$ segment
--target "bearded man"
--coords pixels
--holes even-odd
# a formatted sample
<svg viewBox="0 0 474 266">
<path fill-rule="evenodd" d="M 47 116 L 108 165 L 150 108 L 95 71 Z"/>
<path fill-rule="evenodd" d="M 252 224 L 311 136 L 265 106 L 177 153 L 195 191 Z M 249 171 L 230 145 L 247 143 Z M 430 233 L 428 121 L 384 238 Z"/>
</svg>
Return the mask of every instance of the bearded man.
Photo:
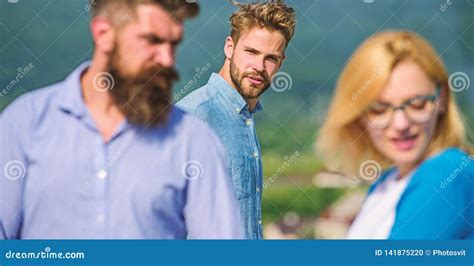
<svg viewBox="0 0 474 266">
<path fill-rule="evenodd" d="M 230 179 L 226 170 L 224 150 L 217 137 L 205 124 L 171 105 L 172 83 L 179 77 L 174 69 L 176 48 L 182 39 L 184 20 L 198 14 L 198 4 L 183 0 L 91 0 L 92 18 L 90 26 L 95 46 L 92 61 L 80 65 L 64 81 L 24 95 L 11 104 L 3 113 L 0 119 L 1 150 L 0 155 L 0 239 L 51 239 L 62 238 L 111 239 L 126 238 L 131 239 L 245 238 L 244 229 Z"/>
</svg>

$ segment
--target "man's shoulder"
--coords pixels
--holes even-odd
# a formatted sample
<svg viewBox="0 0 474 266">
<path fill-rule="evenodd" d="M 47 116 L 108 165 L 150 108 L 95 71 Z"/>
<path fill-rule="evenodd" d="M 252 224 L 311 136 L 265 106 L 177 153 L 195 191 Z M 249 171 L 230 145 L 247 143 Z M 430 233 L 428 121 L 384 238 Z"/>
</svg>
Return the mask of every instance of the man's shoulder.
<svg viewBox="0 0 474 266">
<path fill-rule="evenodd" d="M 193 115 L 185 111 L 181 107 L 174 106 L 170 118 L 173 123 L 174 127 L 174 131 L 176 138 L 189 143 L 193 143 L 198 146 L 213 146 L 217 145 L 221 150 L 221 144 L 217 136 L 214 131 L 210 126 Z"/>
<path fill-rule="evenodd" d="M 58 92 L 62 87 L 62 83 L 61 82 L 27 92 L 17 98 L 6 107 L 2 112 L 2 116 L 6 117 L 19 118 L 19 117 L 33 119 L 33 118 L 41 115 L 45 111 L 50 108 L 56 97 Z"/>
<path fill-rule="evenodd" d="M 178 126 L 179 130 L 191 130 L 196 133 L 202 132 L 206 132 L 210 129 L 208 125 L 190 113 L 179 106 L 174 106 L 171 115 L 171 121 L 172 119 L 177 126 Z"/>
<path fill-rule="evenodd" d="M 176 104 L 176 106 L 183 110 L 187 112 L 194 113 L 200 109 L 206 108 L 206 106 L 210 106 L 215 99 L 217 95 L 217 90 L 210 85 L 211 84 L 207 84 L 192 92 L 185 97 Z"/>
</svg>

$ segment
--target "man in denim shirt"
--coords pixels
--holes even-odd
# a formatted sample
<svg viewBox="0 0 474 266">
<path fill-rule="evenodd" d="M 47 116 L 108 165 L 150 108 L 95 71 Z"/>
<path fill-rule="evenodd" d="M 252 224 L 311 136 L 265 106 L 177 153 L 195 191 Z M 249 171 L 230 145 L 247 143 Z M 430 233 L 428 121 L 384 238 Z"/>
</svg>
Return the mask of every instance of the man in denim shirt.
<svg viewBox="0 0 474 266">
<path fill-rule="evenodd" d="M 260 145 L 256 132 L 253 114 L 262 110 L 258 97 L 271 85 L 271 78 L 280 68 L 285 57 L 284 51 L 293 35 L 296 22 L 293 9 L 280 1 L 273 2 L 238 4 L 239 10 L 232 14 L 230 18 L 232 29 L 230 35 L 225 42 L 225 62 L 219 73 L 213 73 L 206 85 L 193 92 L 178 103 L 179 107 L 193 114 L 210 125 L 220 138 L 226 148 L 228 168 L 232 177 L 237 199 L 240 206 L 246 229 L 247 239 L 262 239 L 261 201 L 262 185 L 262 169 Z"/>
</svg>

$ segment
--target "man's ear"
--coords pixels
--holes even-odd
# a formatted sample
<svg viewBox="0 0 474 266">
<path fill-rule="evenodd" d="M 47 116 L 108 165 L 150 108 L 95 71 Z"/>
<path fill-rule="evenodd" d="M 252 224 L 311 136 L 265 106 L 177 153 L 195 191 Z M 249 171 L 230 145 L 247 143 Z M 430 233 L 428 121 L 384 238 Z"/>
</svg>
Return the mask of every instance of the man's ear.
<svg viewBox="0 0 474 266">
<path fill-rule="evenodd" d="M 281 61 L 280 62 L 280 63 L 279 67 L 280 69 L 283 64 L 286 58 L 286 56 L 285 52 L 283 52 Z"/>
<path fill-rule="evenodd" d="M 232 38 L 233 37 L 228 36 L 226 39 L 224 47 L 224 52 L 227 59 L 231 59 L 233 55 L 234 49 L 234 42 Z"/>
<path fill-rule="evenodd" d="M 109 20 L 99 16 L 92 19 L 90 26 L 91 31 L 93 40 L 95 44 L 95 49 L 105 53 L 109 53 L 113 50 L 115 42 L 116 34 L 116 30 L 112 25 Z"/>
</svg>

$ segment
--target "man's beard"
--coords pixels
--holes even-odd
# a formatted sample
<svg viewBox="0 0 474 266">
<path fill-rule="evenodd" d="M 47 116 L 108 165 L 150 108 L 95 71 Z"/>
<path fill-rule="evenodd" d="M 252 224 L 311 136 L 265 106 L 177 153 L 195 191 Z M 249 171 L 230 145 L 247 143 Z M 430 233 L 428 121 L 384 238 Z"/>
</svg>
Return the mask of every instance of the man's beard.
<svg viewBox="0 0 474 266">
<path fill-rule="evenodd" d="M 242 75 L 232 59 L 230 61 L 230 75 L 231 79 L 240 95 L 246 100 L 258 98 L 261 95 L 267 90 L 270 85 L 270 79 L 265 71 L 260 72 L 252 71 L 246 71 Z M 243 85 L 244 78 L 249 77 L 249 76 L 256 77 L 263 79 L 263 83 L 258 87 L 250 85 L 248 88 L 244 88 Z"/>
<path fill-rule="evenodd" d="M 172 86 L 174 81 L 179 79 L 179 76 L 174 68 L 165 68 L 160 66 L 156 66 L 145 70 L 141 70 L 139 74 L 129 74 L 125 72 L 121 63 L 121 57 L 116 47 L 111 55 L 108 71 L 114 79 L 114 87 L 109 92 L 118 108 L 125 117 L 129 123 L 141 126 L 152 127 L 166 123 L 172 109 Z"/>
</svg>

